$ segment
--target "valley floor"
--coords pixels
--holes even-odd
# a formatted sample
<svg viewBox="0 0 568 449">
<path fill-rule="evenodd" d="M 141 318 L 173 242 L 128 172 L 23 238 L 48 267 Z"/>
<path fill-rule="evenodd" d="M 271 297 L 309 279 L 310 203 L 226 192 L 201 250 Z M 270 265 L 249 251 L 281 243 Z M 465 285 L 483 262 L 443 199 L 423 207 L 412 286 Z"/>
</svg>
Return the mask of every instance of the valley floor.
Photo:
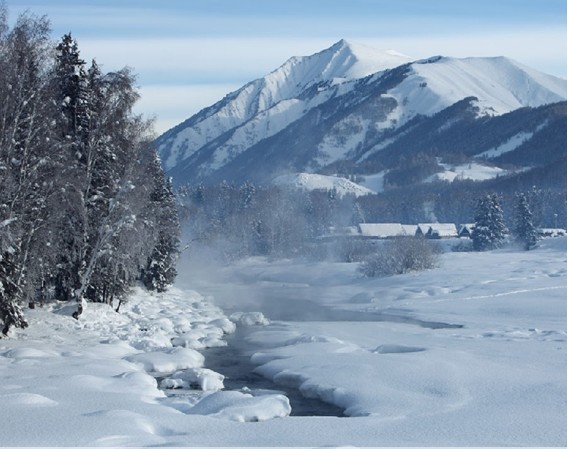
<svg viewBox="0 0 568 449">
<path fill-rule="evenodd" d="M 27 312 L 31 326 L 0 341 L 0 443 L 7 446 L 144 446 L 148 445 L 219 446 L 566 446 L 566 238 L 544 240 L 534 251 L 525 252 L 510 248 L 486 253 L 444 253 L 439 269 L 381 279 L 361 279 L 355 264 L 278 261 L 250 259 L 225 267 L 210 268 L 204 260 L 182 263 L 177 287 L 166 294 L 153 296 L 138 290 L 118 314 L 103 305 L 91 305 L 79 322 L 72 319 L 65 304 Z M 348 417 L 318 416 L 290 416 L 289 400 L 277 391 L 219 390 L 223 378 L 207 368 L 206 347 L 222 347 L 237 326 L 239 342 L 232 341 L 256 370 L 275 384 L 338 405 Z M 166 395 L 157 385 L 156 378 L 172 386 L 200 385 L 207 393 Z"/>
</svg>

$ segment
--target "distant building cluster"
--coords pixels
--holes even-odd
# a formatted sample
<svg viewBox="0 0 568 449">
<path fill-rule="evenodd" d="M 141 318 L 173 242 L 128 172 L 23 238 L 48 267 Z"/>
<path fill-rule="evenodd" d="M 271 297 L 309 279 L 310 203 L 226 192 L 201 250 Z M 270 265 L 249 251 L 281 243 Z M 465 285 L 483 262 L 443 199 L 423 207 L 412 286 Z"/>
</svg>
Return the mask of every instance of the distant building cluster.
<svg viewBox="0 0 568 449">
<path fill-rule="evenodd" d="M 475 223 L 467 223 L 457 226 L 453 223 L 427 223 L 411 224 L 389 223 L 361 223 L 356 226 L 340 227 L 331 227 L 329 235 L 323 236 L 328 238 L 339 237 L 347 237 L 365 240 L 368 239 L 390 239 L 402 237 L 422 237 L 435 240 L 439 239 L 462 238 L 471 238 Z M 540 238 L 566 236 L 566 230 L 557 228 L 542 228 L 537 230 L 537 233 Z"/>
</svg>

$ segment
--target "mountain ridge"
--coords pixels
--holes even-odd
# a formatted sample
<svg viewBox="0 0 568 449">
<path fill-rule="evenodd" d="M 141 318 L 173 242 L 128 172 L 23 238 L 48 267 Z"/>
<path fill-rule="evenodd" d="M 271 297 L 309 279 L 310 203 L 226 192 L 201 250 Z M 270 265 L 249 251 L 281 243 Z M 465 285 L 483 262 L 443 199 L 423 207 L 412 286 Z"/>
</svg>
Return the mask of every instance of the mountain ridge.
<svg viewBox="0 0 568 449">
<path fill-rule="evenodd" d="M 381 159 L 396 142 L 412 131 L 412 126 L 429 120 L 437 125 L 441 140 L 451 135 L 452 127 L 500 116 L 519 109 L 530 108 L 566 101 L 566 81 L 537 71 L 505 57 L 475 58 L 456 58 L 440 56 L 414 61 L 394 52 L 380 52 L 342 40 L 327 49 L 310 56 L 290 58 L 281 66 L 264 77 L 248 83 L 159 137 L 157 143 L 164 164 L 176 183 L 257 180 L 267 181 L 279 175 L 297 172 L 319 172 L 335 164 L 351 165 L 356 172 L 371 160 Z M 478 153 L 488 152 L 497 147 L 499 141 L 489 142 Z M 433 148 L 439 144 L 429 139 Z M 498 137 L 511 139 L 514 135 Z"/>
</svg>

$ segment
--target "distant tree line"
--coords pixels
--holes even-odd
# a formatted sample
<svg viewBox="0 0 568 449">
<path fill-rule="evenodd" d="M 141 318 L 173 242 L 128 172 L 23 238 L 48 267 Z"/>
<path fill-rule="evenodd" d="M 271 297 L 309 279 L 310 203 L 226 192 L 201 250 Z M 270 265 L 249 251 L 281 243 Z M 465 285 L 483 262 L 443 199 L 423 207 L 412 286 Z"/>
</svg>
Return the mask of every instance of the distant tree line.
<svg viewBox="0 0 568 449">
<path fill-rule="evenodd" d="M 228 260 L 254 255 L 267 255 L 279 257 L 289 257 L 307 254 L 314 250 L 313 240 L 329 232 L 330 226 L 355 224 L 363 219 L 361 211 L 356 209 L 353 196 L 339 197 L 335 191 L 318 191 L 304 192 L 272 187 L 262 187 L 246 182 L 240 186 L 224 182 L 216 186 L 183 186 L 178 192 L 184 229 L 191 246 L 207 246 L 218 249 L 220 255 Z"/>
<path fill-rule="evenodd" d="M 124 296 L 135 282 L 141 281 L 150 289 L 161 291 L 175 278 L 175 261 L 179 248 L 179 224 L 172 185 L 165 177 L 152 144 L 151 124 L 131 112 L 137 98 L 134 75 L 127 69 L 104 74 L 94 60 L 89 66 L 81 58 L 76 41 L 68 33 L 56 44 L 51 41 L 49 20 L 26 13 L 21 15 L 11 29 L 8 25 L 6 8 L 0 6 L 0 317 L 5 335 L 11 326 L 23 327 L 27 326 L 21 304 L 31 305 L 55 299 L 77 302 L 76 319 L 81 314 L 86 301 L 110 303 Z"/>
<path fill-rule="evenodd" d="M 391 222 L 414 224 L 427 222 L 478 223 L 475 250 L 485 250 L 499 247 L 509 235 L 525 235 L 521 228 L 519 198 L 523 198 L 525 210 L 525 225 L 534 232 L 537 227 L 554 227 L 565 220 L 565 192 L 534 188 L 521 193 L 508 192 L 504 193 L 487 190 L 487 183 L 465 181 L 458 183 L 443 183 L 393 190 L 381 194 L 356 197 L 352 195 L 340 195 L 334 190 L 303 191 L 272 186 L 256 186 L 248 181 L 239 186 L 225 182 L 216 186 L 183 186 L 178 192 L 185 232 L 192 248 L 203 246 L 217 249 L 220 255 L 228 260 L 251 256 L 331 258 L 350 262 L 361 260 L 378 249 L 368 243 L 350 239 L 331 238 L 332 230 L 367 222 Z M 526 236 L 522 240 L 532 242 L 532 237 Z M 535 243 L 528 243 L 529 250 Z"/>
</svg>

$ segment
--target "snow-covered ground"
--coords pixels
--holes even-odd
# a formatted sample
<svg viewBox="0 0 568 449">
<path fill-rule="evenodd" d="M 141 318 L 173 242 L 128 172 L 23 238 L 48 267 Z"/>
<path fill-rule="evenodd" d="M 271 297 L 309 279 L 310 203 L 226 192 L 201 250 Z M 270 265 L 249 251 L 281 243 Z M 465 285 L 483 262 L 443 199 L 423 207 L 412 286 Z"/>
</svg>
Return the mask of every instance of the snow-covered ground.
<svg viewBox="0 0 568 449">
<path fill-rule="evenodd" d="M 91 305 L 79 323 L 69 317 L 69 308 L 63 305 L 28 312 L 31 327 L 0 341 L 0 440 L 3 445 L 47 446 L 54 445 L 125 446 L 129 445 L 240 446 L 414 446 L 566 446 L 566 238 L 547 239 L 534 251 L 526 252 L 511 248 L 485 253 L 445 253 L 439 269 L 381 279 L 361 279 L 355 264 L 251 260 L 214 270 L 203 262 L 181 265 L 177 289 L 155 297 L 138 290 L 117 314 L 103 305 Z M 340 405 L 350 417 L 290 417 L 288 399 L 275 391 L 262 394 L 220 390 L 224 377 L 207 369 L 199 349 L 225 344 L 224 336 L 237 326 L 243 326 L 255 369 L 278 384 L 296 387 L 306 394 Z M 168 397 L 157 387 L 157 377 L 166 385 L 199 385 L 206 391 Z"/>
<path fill-rule="evenodd" d="M 484 181 L 508 174 L 507 170 L 494 166 L 489 166 L 479 163 L 473 162 L 456 166 L 448 164 L 439 164 L 444 168 L 444 172 L 437 173 L 427 178 L 425 182 L 430 182 L 439 180 L 452 182 L 456 179 L 461 180 L 465 180 Z"/>
</svg>

